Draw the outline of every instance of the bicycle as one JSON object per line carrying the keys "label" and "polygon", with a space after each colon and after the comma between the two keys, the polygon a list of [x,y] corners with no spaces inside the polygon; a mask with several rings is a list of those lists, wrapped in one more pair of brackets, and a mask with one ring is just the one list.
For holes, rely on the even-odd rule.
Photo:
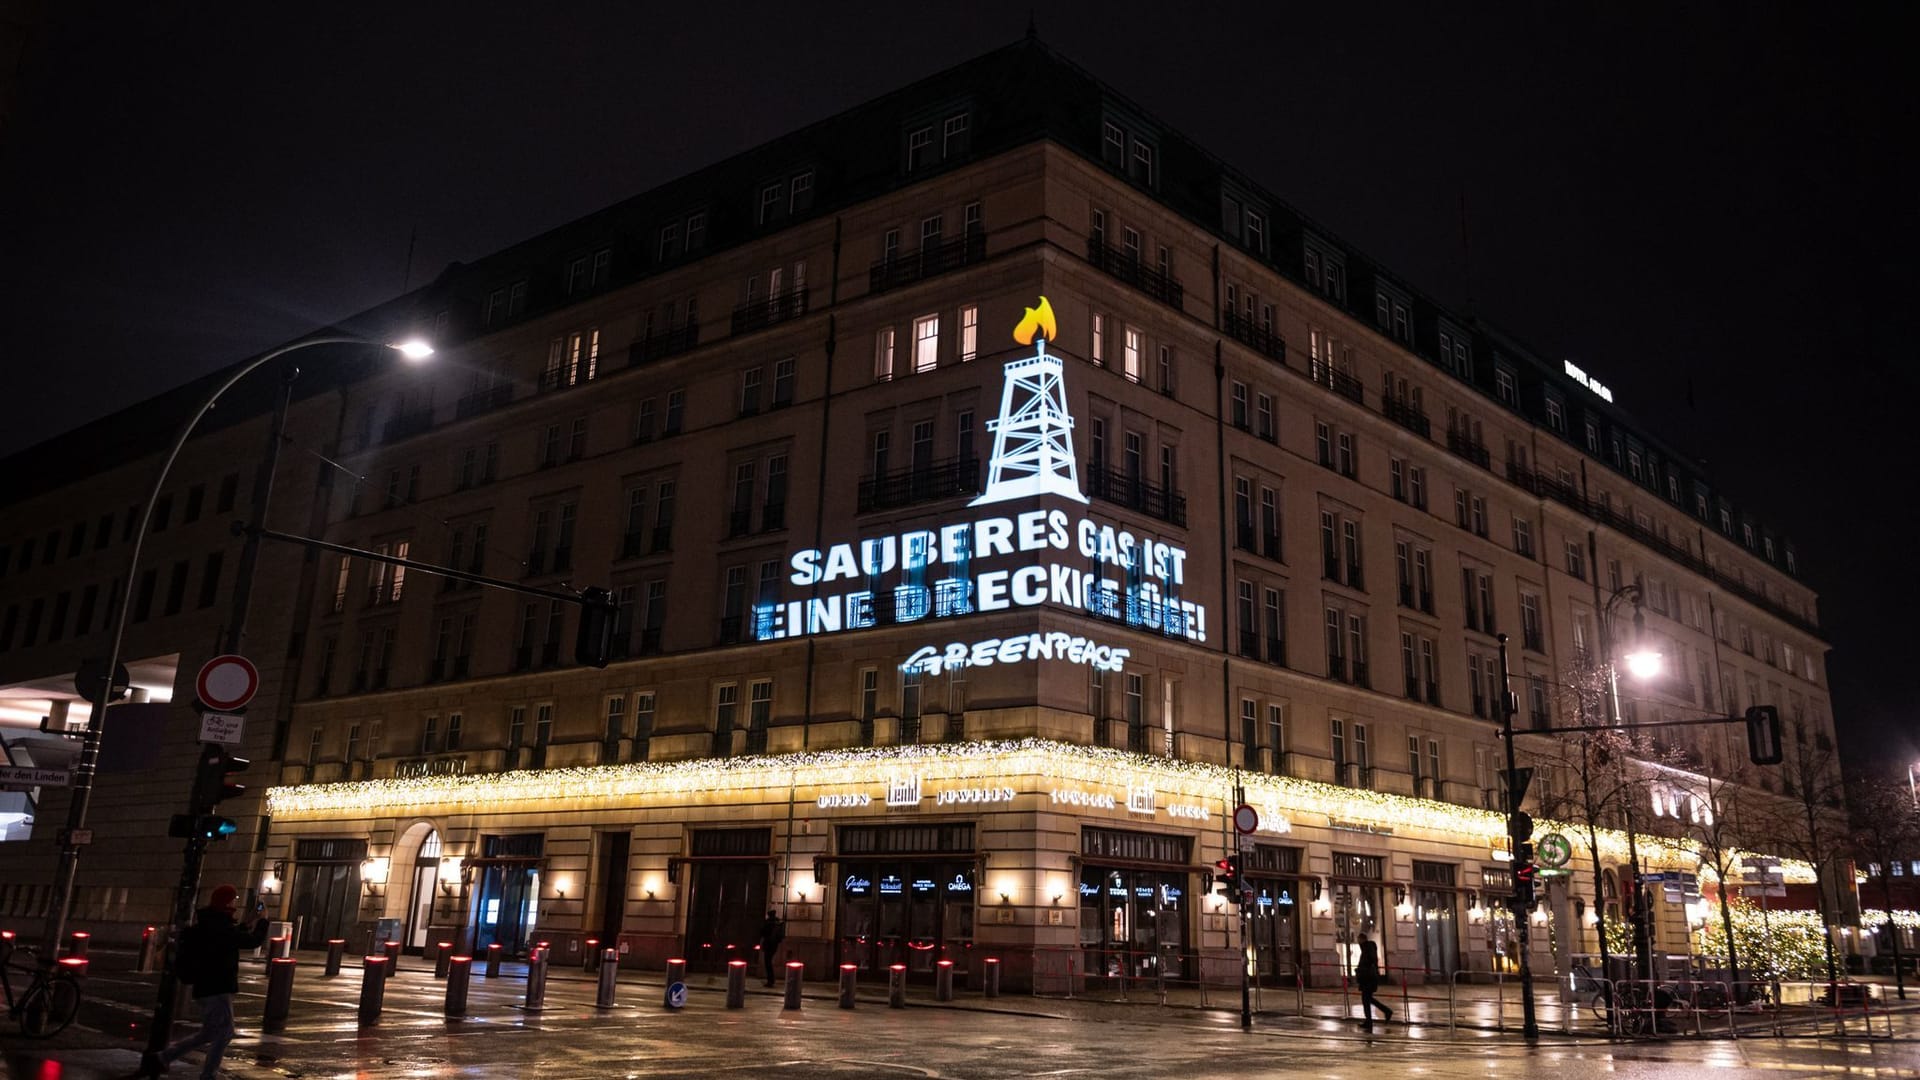
{"label": "bicycle", "polygon": [[[16,964],[13,958],[15,952],[32,953],[30,948],[16,948],[10,933],[0,940],[0,990],[4,991],[8,1017],[18,1022],[22,1034],[31,1038],[48,1038],[65,1029],[76,1017],[82,996],[78,980],[70,973],[58,967],[50,969],[37,964]],[[13,971],[27,972],[31,976],[24,990],[16,998],[10,976]]]}

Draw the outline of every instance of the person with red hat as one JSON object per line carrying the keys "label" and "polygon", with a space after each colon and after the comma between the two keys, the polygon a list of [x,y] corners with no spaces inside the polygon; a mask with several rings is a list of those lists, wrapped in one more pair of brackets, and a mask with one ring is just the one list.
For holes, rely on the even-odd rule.
{"label": "person with red hat", "polygon": [[207,906],[199,911],[194,925],[182,934],[176,950],[175,971],[181,982],[191,984],[203,1023],[198,1031],[155,1054],[145,1054],[139,1076],[154,1076],[166,1071],[172,1063],[193,1048],[207,1047],[200,1075],[205,1080],[215,1080],[227,1045],[236,1035],[232,1010],[233,998],[237,991],[239,953],[259,948],[267,937],[268,923],[258,916],[250,927],[241,929],[234,914],[239,891],[229,883],[214,888]]}

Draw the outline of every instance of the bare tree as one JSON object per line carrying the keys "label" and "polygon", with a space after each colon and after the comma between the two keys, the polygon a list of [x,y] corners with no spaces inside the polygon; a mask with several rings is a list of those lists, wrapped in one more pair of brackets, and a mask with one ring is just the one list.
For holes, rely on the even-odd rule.
{"label": "bare tree", "polygon": [[1738,862],[1744,853],[1752,850],[1753,831],[1749,826],[1756,816],[1761,796],[1758,791],[1760,778],[1755,767],[1739,759],[1711,772],[1691,772],[1676,784],[1692,802],[1679,808],[1680,833],[1695,846],[1704,865],[1712,869],[1718,880],[1718,907],[1727,946],[1730,983],[1739,984],[1740,977],[1733,925],[1731,894],[1738,877]]}
{"label": "bare tree", "polygon": [[1856,860],[1879,869],[1886,923],[1893,950],[1893,965],[1898,996],[1904,1000],[1906,996],[1902,970],[1899,928],[1894,924],[1891,878],[1892,866],[1920,855],[1920,818],[1907,785],[1881,778],[1875,778],[1850,786],[1848,802],[1852,825],[1851,849]]}
{"label": "bare tree", "polygon": [[1839,920],[1839,905],[1850,848],[1844,808],[1844,788],[1833,738],[1796,717],[1786,721],[1782,763],[1778,767],[1782,799],[1774,801],[1775,812],[1765,824],[1774,843],[1793,856],[1810,864],[1816,873],[1816,907],[1824,929],[1826,966],[1830,987],[1839,981],[1831,931]]}

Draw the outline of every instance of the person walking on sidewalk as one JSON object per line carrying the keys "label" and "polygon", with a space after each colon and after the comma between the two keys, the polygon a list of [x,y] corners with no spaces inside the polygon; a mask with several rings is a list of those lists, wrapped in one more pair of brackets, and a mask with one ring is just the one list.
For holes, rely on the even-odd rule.
{"label": "person walking on sidewalk", "polygon": [[198,1031],[156,1053],[143,1054],[140,1076],[157,1076],[188,1051],[204,1045],[206,1052],[200,1075],[205,1080],[215,1080],[226,1048],[235,1035],[232,1007],[237,988],[238,966],[240,951],[259,948],[266,939],[268,923],[258,916],[250,928],[240,929],[234,913],[238,890],[228,883],[214,888],[207,906],[199,911],[194,924],[183,933],[177,947],[175,970],[181,982],[192,985],[194,997],[200,1009],[202,1024]]}
{"label": "person walking on sidewalk", "polygon": [[775,985],[774,975],[777,950],[784,939],[785,925],[774,910],[770,910],[759,932],[758,940],[762,955],[765,984],[769,988]]}
{"label": "person walking on sidewalk", "polygon": [[1375,994],[1381,983],[1381,972],[1376,944],[1364,932],[1358,935],[1359,949],[1359,958],[1354,971],[1355,981],[1360,993],[1364,1019],[1363,1027],[1370,1031],[1372,1027],[1372,1014],[1374,1009],[1380,1009],[1385,1021],[1391,1022],[1393,1011],[1375,998]]}

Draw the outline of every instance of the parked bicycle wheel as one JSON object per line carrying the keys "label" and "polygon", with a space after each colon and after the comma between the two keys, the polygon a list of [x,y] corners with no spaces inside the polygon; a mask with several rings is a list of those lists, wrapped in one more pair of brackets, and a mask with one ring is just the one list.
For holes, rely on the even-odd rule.
{"label": "parked bicycle wheel", "polygon": [[35,981],[24,993],[19,1006],[19,1021],[23,1035],[35,1038],[52,1037],[73,1022],[79,1008],[81,993],[76,981],[64,973],[56,973],[43,981]]}

